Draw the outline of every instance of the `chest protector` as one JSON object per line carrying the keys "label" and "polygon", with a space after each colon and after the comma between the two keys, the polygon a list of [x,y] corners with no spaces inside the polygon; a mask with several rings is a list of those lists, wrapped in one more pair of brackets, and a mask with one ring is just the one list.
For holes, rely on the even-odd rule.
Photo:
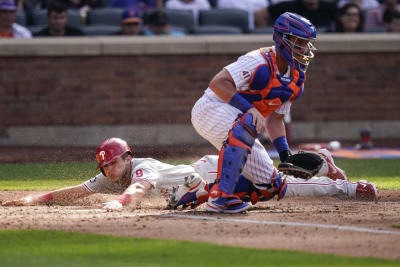
{"label": "chest protector", "polygon": [[276,57],[271,48],[260,48],[260,52],[269,64],[260,64],[253,73],[249,83],[249,90],[239,92],[239,94],[245,98],[257,108],[264,117],[268,116],[285,102],[289,101],[293,101],[303,93],[303,85],[305,81],[305,73],[292,68],[291,72],[291,77],[281,77],[281,75],[277,74],[277,70]]}

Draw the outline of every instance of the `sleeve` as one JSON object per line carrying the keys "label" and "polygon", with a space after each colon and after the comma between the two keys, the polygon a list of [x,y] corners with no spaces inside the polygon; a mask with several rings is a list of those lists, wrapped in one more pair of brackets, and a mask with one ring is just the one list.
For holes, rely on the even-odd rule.
{"label": "sleeve", "polygon": [[83,183],[83,186],[89,191],[93,193],[100,193],[105,192],[105,190],[108,184],[112,182],[107,179],[109,178],[106,177],[101,173]]}
{"label": "sleeve", "polygon": [[260,62],[253,57],[246,55],[242,55],[244,56],[239,57],[237,61],[225,67],[225,68],[230,74],[234,82],[236,87],[239,91],[242,90],[246,90],[248,89],[248,85],[253,72],[257,67],[260,63]]}
{"label": "sleeve", "polygon": [[141,180],[143,180],[149,183],[154,187],[152,188],[156,188],[158,179],[160,178],[159,172],[151,168],[144,166],[139,166],[135,168],[132,173],[132,179],[131,184],[132,184]]}
{"label": "sleeve", "polygon": [[292,102],[289,101],[284,103],[276,110],[274,111],[279,114],[283,114],[285,115],[290,113],[290,110]]}

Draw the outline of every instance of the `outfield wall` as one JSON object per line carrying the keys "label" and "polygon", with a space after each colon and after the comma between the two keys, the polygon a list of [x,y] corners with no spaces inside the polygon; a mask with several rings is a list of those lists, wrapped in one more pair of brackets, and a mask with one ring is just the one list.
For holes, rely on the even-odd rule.
{"label": "outfield wall", "polygon": [[[193,104],[207,86],[211,78],[224,66],[235,60],[238,56],[248,51],[272,44],[272,35],[242,35],[238,36],[193,36],[180,38],[166,37],[107,37],[17,40],[0,40],[0,144],[11,145],[74,145],[79,146],[96,145],[107,136],[120,136],[134,144],[153,145],[200,144],[205,142],[193,130],[190,123],[190,111]],[[400,34],[370,34],[344,35],[331,34],[320,36],[316,45],[319,50],[308,71],[305,93],[292,107],[294,140],[355,140],[359,138],[358,129],[366,127],[372,128],[374,138],[400,139]]]}

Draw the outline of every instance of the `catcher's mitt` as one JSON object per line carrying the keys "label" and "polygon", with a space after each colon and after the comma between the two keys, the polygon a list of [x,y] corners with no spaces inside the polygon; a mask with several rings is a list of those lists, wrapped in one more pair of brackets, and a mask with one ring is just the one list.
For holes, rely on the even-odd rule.
{"label": "catcher's mitt", "polygon": [[278,165],[278,170],[282,172],[287,175],[291,175],[299,178],[308,179],[312,177],[317,174],[321,167],[322,167],[323,161],[322,157],[315,153],[303,151],[299,151],[299,152],[293,155],[289,156],[286,161]]}

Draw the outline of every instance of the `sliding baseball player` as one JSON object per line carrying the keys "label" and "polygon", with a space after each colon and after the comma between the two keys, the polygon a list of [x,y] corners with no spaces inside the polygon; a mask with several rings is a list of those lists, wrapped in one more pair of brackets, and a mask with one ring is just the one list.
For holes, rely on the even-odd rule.
{"label": "sliding baseball player", "polygon": [[[96,152],[96,157],[101,173],[79,185],[55,190],[44,194],[28,196],[21,199],[7,201],[1,204],[5,206],[25,206],[51,204],[67,204],[76,199],[85,197],[95,193],[118,194],[115,199],[103,204],[103,209],[107,211],[118,211],[132,203],[140,202],[145,194],[152,190],[166,190],[173,191],[169,201],[169,208],[175,208],[182,206],[197,206],[207,201],[208,197],[208,188],[216,179],[218,155],[208,155],[191,165],[170,165],[151,158],[134,158],[131,149],[124,140],[117,138],[110,138],[101,143]],[[323,151],[321,155],[323,161],[318,172],[322,177],[314,177],[307,180],[287,175],[288,183],[286,197],[295,196],[332,196],[346,198],[354,198],[370,200],[375,200],[378,195],[376,188],[372,183],[363,182],[353,183],[348,181],[343,171],[336,167],[328,151]],[[268,185],[254,185],[246,179],[242,179],[238,184],[236,191],[246,201],[250,201],[254,204],[259,201],[264,201],[275,196],[275,192],[268,191]],[[263,196],[267,193],[269,198]]]}

